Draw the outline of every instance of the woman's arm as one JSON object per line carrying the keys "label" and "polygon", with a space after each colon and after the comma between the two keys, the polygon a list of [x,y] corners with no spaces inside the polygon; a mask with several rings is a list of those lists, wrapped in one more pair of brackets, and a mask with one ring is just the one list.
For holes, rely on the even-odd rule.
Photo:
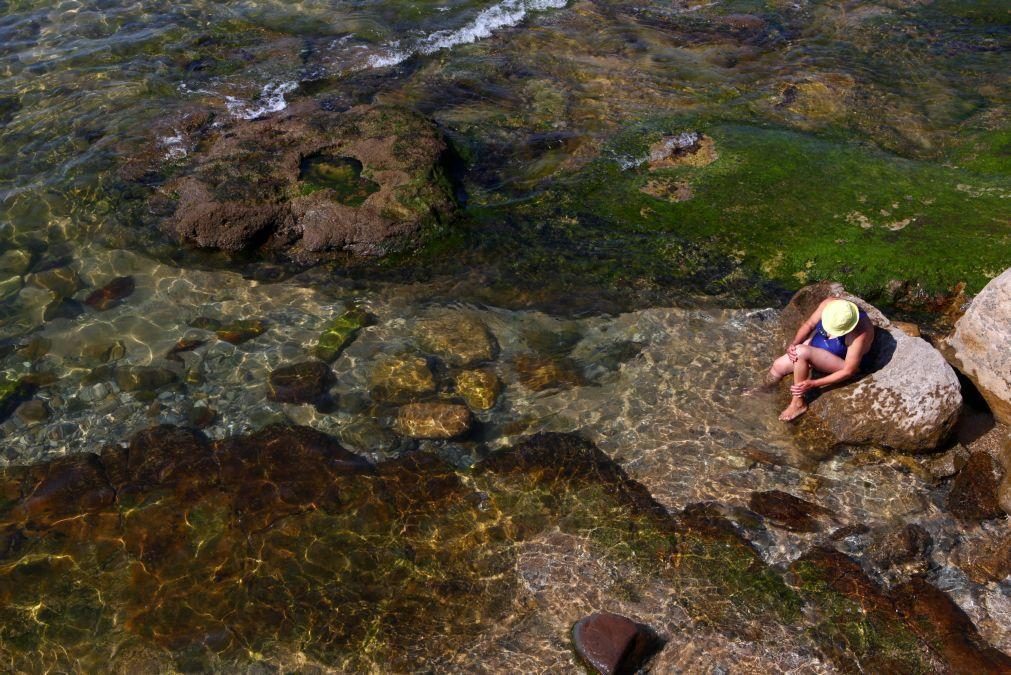
{"label": "woman's arm", "polygon": [[820,319],[825,305],[835,298],[828,298],[821,303],[816,309],[799,327],[792,341],[787,345],[787,352],[806,341],[813,331]]}
{"label": "woman's arm", "polygon": [[859,372],[860,363],[867,350],[866,347],[870,333],[866,330],[854,337],[852,344],[848,348],[843,368],[822,378],[812,379],[808,381],[812,387],[821,387],[843,382],[851,378]]}

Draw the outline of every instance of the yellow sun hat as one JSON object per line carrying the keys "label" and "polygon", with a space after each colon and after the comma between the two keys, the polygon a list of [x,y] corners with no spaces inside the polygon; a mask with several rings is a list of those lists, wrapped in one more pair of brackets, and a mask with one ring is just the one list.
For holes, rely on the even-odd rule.
{"label": "yellow sun hat", "polygon": [[859,322],[859,309],[852,301],[837,299],[828,303],[822,312],[821,319],[822,325],[826,333],[833,338],[842,336],[853,330]]}

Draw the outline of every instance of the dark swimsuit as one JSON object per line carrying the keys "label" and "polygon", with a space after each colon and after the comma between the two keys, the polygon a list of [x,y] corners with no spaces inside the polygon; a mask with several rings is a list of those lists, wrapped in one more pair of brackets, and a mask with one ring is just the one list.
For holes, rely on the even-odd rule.
{"label": "dark swimsuit", "polygon": [[[833,338],[829,336],[823,327],[822,323],[820,319],[815,328],[813,336],[809,344],[812,347],[823,349],[845,360],[848,349],[845,340],[846,335]],[[860,311],[859,316],[861,320],[866,316],[865,312]]]}

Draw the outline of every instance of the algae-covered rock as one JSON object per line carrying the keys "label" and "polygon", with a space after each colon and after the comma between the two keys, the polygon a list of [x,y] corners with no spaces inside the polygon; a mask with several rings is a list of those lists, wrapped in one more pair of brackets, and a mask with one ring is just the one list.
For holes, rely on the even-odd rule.
{"label": "algae-covered rock", "polygon": [[710,137],[695,131],[686,131],[681,133],[664,137],[649,147],[649,170],[654,170],[679,166],[704,167],[714,162],[718,157],[715,147],[715,141]]}
{"label": "algae-covered rock", "polygon": [[470,367],[493,359],[497,356],[499,348],[497,341],[481,320],[459,312],[455,312],[418,320],[414,331],[421,349],[440,358],[450,365],[456,367]]}
{"label": "algae-covered rock", "polygon": [[335,360],[340,354],[354,339],[362,328],[368,324],[370,318],[368,313],[358,307],[352,307],[328,323],[319,338],[313,350],[313,354],[321,360],[329,363]]}
{"label": "algae-covered rock", "polygon": [[422,439],[450,439],[459,438],[467,434],[471,427],[473,419],[469,409],[462,405],[447,403],[433,402],[429,403],[413,403],[402,406],[399,410],[394,425],[395,430],[403,436]]}
{"label": "algae-covered rock", "polygon": [[785,336],[792,338],[798,326],[828,297],[840,297],[853,301],[866,312],[876,327],[874,342],[862,365],[862,376],[841,386],[821,391],[810,404],[808,414],[817,419],[840,444],[878,444],[905,451],[925,451],[935,449],[950,432],[962,407],[962,396],[957,377],[940,353],[924,340],[912,337],[893,327],[880,311],[858,298],[847,293],[840,284],[824,282],[803,288],[795,294],[780,316]]}
{"label": "algae-covered rock", "polygon": [[0,421],[6,420],[22,403],[30,399],[35,392],[37,387],[24,379],[18,379],[0,378]]}
{"label": "algae-covered rock", "polygon": [[495,404],[502,388],[502,383],[493,371],[476,369],[462,371],[455,376],[454,381],[456,393],[474,410],[482,411],[491,409]]}
{"label": "algae-covered rock", "polygon": [[436,126],[419,114],[393,106],[361,106],[342,113],[326,112],[307,99],[264,119],[227,121],[222,125],[201,127],[195,147],[182,174],[166,183],[152,202],[156,209],[170,214],[163,225],[171,234],[202,247],[234,251],[252,249],[281,250],[297,260],[315,260],[333,253],[372,257],[409,245],[424,227],[450,215],[455,202],[440,165],[446,145]]}
{"label": "algae-covered rock", "polygon": [[958,321],[952,334],[945,340],[946,350],[955,366],[970,379],[983,396],[996,418],[1005,424],[1011,424],[1011,267],[988,283],[973,300],[964,314]]}
{"label": "algae-covered rock", "polygon": [[411,401],[436,392],[436,382],[426,360],[420,357],[408,355],[385,357],[376,364],[370,376],[370,395],[377,400],[401,403]]}

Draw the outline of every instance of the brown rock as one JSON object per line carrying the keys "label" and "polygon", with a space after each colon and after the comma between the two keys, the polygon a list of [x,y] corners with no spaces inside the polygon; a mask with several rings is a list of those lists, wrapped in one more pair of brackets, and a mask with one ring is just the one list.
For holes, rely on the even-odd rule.
{"label": "brown rock", "polygon": [[528,355],[523,355],[516,358],[515,367],[521,384],[532,391],[536,392],[558,388],[567,388],[586,385],[585,380],[572,362],[567,359],[557,360]]}
{"label": "brown rock", "polygon": [[601,675],[629,675],[638,671],[645,662],[662,647],[663,643],[650,628],[619,615],[607,612],[597,612],[581,619],[572,628],[572,638],[576,652],[585,661],[588,666]]}
{"label": "brown rock", "polygon": [[779,490],[761,492],[752,492],[750,499],[750,508],[785,529],[801,532],[816,532],[822,527],[815,516],[831,514],[828,510],[820,506]]}
{"label": "brown rock", "polygon": [[985,641],[964,611],[944,593],[920,577],[917,577],[893,590],[898,611],[912,631],[933,647],[944,658],[953,673],[1011,673],[1011,657],[997,650]]}
{"label": "brown rock", "polygon": [[972,454],[965,466],[954,479],[946,503],[948,509],[962,521],[977,522],[1005,515],[999,501],[998,491],[1003,475],[1003,470],[987,452],[979,451]]}
{"label": "brown rock", "polygon": [[34,424],[44,421],[49,418],[50,414],[48,407],[44,401],[37,399],[33,399],[20,404],[15,411],[15,415],[20,419],[27,424]]}
{"label": "brown rock", "polygon": [[995,531],[981,530],[963,538],[954,551],[954,563],[965,572],[975,582],[981,584],[1004,582],[1011,574],[1011,531]]}
{"label": "brown rock", "polygon": [[453,403],[413,403],[400,407],[394,427],[398,434],[412,438],[433,439],[450,439],[462,437],[470,430],[472,419],[470,411],[466,406],[454,404]]}
{"label": "brown rock", "polygon": [[99,311],[105,311],[118,305],[135,290],[135,282],[132,276],[125,276],[115,278],[99,289],[91,293],[83,303]]}
{"label": "brown rock", "polygon": [[272,371],[269,376],[268,389],[268,396],[271,400],[288,403],[318,403],[326,397],[328,388],[333,379],[333,373],[328,365],[320,361],[309,361],[285,366]]}
{"label": "brown rock", "polygon": [[502,388],[501,382],[493,372],[485,370],[466,370],[457,374],[454,381],[456,393],[464,399],[468,406],[475,410],[489,410],[494,406]]}
{"label": "brown rock", "polygon": [[[171,214],[163,225],[170,233],[203,247],[234,251],[249,249],[283,250],[300,260],[316,260],[331,252],[373,257],[410,243],[423,226],[452,213],[454,201],[441,171],[441,158],[447,146],[434,123],[406,109],[387,106],[361,106],[339,114],[323,110],[310,100],[304,100],[262,120],[229,120],[220,126],[202,128],[185,170],[167,183],[151,203],[155,210]],[[133,170],[132,175],[146,176],[146,172]]]}
{"label": "brown rock", "polygon": [[868,549],[868,557],[878,568],[885,569],[921,563],[925,563],[933,544],[932,536],[921,526],[913,522],[901,527],[886,530],[874,538]]}
{"label": "brown rock", "polygon": [[[220,325],[212,329],[220,340],[234,344],[239,344],[255,338],[262,334],[267,330],[267,326],[266,322],[256,319],[245,319],[228,322],[230,323]],[[197,325],[195,321],[193,325]]]}
{"label": "brown rock", "polygon": [[824,282],[803,288],[797,292],[780,316],[786,339],[792,338],[799,324],[811,314],[823,300],[829,297],[841,297],[854,302],[866,312],[876,327],[874,343],[863,364],[864,375],[856,380],[828,390],[820,391],[809,407],[809,415],[818,420],[839,443],[858,445],[878,444],[901,450],[916,452],[932,450],[951,432],[962,406],[962,397],[957,377],[940,353],[924,340],[910,337],[892,326],[879,310],[850,294],[839,284]]}
{"label": "brown rock", "polygon": [[956,323],[954,331],[945,341],[945,351],[954,365],[970,379],[985,399],[996,419],[1011,426],[1011,267],[988,283],[973,300],[965,313]]}
{"label": "brown rock", "polygon": [[687,131],[679,134],[664,137],[650,147],[649,164],[650,170],[654,170],[679,166],[704,167],[715,161],[718,157],[715,147],[715,142],[712,138],[694,131]]}
{"label": "brown rock", "polygon": [[59,298],[63,298],[71,296],[81,288],[82,284],[76,271],[69,267],[58,267],[27,275],[26,283],[51,291]]}
{"label": "brown rock", "polygon": [[114,374],[115,380],[120,389],[127,392],[142,391],[152,391],[176,382],[178,378],[176,373],[165,368],[150,366],[122,366],[115,369]]}
{"label": "brown rock", "polygon": [[891,321],[892,325],[905,333],[911,337],[921,337],[921,332],[918,325],[914,323],[901,321]]}
{"label": "brown rock", "polygon": [[422,349],[438,357],[453,367],[470,367],[493,359],[497,356],[499,348],[498,343],[483,322],[475,318],[459,312],[420,319],[415,327],[415,334]]}
{"label": "brown rock", "polygon": [[435,379],[424,358],[407,355],[402,355],[387,358],[378,362],[370,376],[370,395],[377,400],[400,403],[409,402],[423,396],[434,393],[436,389]]}

